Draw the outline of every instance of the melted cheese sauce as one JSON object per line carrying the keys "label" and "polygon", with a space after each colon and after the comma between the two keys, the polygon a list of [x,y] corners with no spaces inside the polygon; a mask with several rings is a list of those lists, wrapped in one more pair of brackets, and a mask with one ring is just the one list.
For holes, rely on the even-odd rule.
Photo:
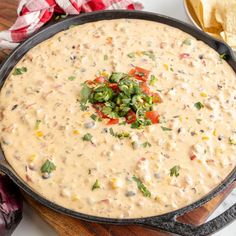
{"label": "melted cheese sauce", "polygon": [[[37,192],[51,201],[73,210],[99,216],[125,218],[151,216],[172,211],[198,200],[219,184],[235,168],[236,158],[236,76],[230,66],[212,49],[202,42],[179,30],[162,24],[141,20],[131,20],[121,19],[86,24],[74,27],[60,33],[33,48],[21,60],[15,68],[27,67],[27,71],[19,75],[10,74],[1,91],[0,98],[0,135],[2,148],[8,161],[22,179]],[[134,65],[150,70],[158,79],[150,88],[154,91],[159,91],[164,102],[156,106],[160,116],[160,123],[140,130],[130,128],[130,125],[112,125],[114,132],[126,131],[130,133],[130,138],[120,139],[111,135],[105,120],[96,123],[89,117],[96,112],[90,105],[87,111],[81,111],[79,97],[82,82],[93,79],[99,74],[107,75],[114,71],[127,73]],[[56,165],[56,170],[46,177],[42,175],[40,168],[48,158]],[[138,188],[136,183],[132,178],[135,174],[151,193],[151,197],[145,197]],[[170,169],[177,164],[180,168],[178,176],[170,176]],[[83,136],[89,132],[93,137],[91,142],[83,141]],[[98,179],[100,187],[92,191],[92,186]],[[154,57],[144,52],[152,50]],[[203,105],[200,110],[196,103]],[[148,141],[152,146],[144,145]],[[76,79],[68,79],[72,75]],[[136,146],[131,146],[134,141]]]}

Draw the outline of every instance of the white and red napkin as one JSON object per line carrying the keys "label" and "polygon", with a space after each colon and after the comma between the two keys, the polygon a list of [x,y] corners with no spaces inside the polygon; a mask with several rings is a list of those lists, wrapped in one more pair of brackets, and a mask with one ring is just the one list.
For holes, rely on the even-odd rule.
{"label": "white and red napkin", "polygon": [[71,14],[75,15],[84,12],[89,12],[101,10],[116,9],[130,9],[128,10],[142,9],[142,4],[135,2],[132,0],[36,0],[20,0],[19,5],[17,11],[18,17],[16,21],[12,27],[8,30],[0,32],[0,48],[5,49],[7,48],[12,49],[16,47],[19,43],[25,39],[51,19],[54,13]]}

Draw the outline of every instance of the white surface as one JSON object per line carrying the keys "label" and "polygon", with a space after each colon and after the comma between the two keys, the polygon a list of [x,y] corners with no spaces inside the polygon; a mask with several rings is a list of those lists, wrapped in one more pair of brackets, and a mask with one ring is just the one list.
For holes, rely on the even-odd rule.
{"label": "white surface", "polygon": [[[13,234],[13,236],[56,236],[56,233],[43,221],[40,218],[29,206],[25,204],[24,207],[24,215],[22,221],[16,230]],[[144,11],[150,11],[155,12],[173,17],[189,23],[191,23],[187,16],[184,9],[182,0],[137,0],[144,4]],[[214,216],[218,215],[222,210],[226,210],[229,206],[235,203],[236,197],[236,189],[227,199],[226,199],[216,211],[213,215]],[[233,223],[214,235],[215,236],[236,236],[236,222]]]}

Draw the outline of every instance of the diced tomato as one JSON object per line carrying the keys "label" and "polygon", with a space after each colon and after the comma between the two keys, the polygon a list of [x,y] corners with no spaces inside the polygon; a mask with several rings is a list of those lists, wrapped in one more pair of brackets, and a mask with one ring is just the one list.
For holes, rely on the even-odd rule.
{"label": "diced tomato", "polygon": [[144,161],[146,161],[146,158],[142,157],[138,159],[137,164],[139,165]]}
{"label": "diced tomato", "polygon": [[107,37],[106,39],[106,43],[110,45],[111,43],[112,45],[113,39],[112,37],[111,37]]}
{"label": "diced tomato", "polygon": [[109,118],[107,115],[102,112],[102,109],[104,105],[103,103],[95,103],[97,104],[93,104],[93,107],[96,111],[99,116],[99,117],[104,118]]}
{"label": "diced tomato", "polygon": [[107,123],[107,125],[111,125],[118,124],[119,123],[119,119],[110,119]]}
{"label": "diced tomato", "polygon": [[31,177],[27,174],[25,176],[27,182],[32,182],[32,181]]}
{"label": "diced tomato", "polygon": [[91,80],[88,80],[84,82],[88,85],[94,85],[95,83],[95,82]]}
{"label": "diced tomato", "polygon": [[163,101],[159,94],[157,93],[152,93],[153,103],[162,103]]}
{"label": "diced tomato", "polygon": [[140,84],[141,91],[146,94],[149,95],[151,94],[150,88],[148,86],[146,82],[144,82]]}
{"label": "diced tomato", "polygon": [[139,67],[134,67],[136,68],[131,69],[129,73],[130,76],[132,76],[138,80],[145,81],[147,81],[150,71],[147,70]]}
{"label": "diced tomato", "polygon": [[125,118],[127,123],[130,124],[134,123],[136,120],[136,113],[134,111],[130,110],[126,116]]}
{"label": "diced tomato", "polygon": [[105,83],[106,81],[107,80],[103,77],[102,76],[95,78],[94,82],[99,83]]}
{"label": "diced tomato", "polygon": [[104,199],[99,201],[101,203],[109,204],[110,202],[110,200],[108,199]]}
{"label": "diced tomato", "polygon": [[146,117],[146,118],[150,119],[153,124],[157,124],[159,121],[159,115],[157,111],[149,111],[145,113]]}
{"label": "diced tomato", "polygon": [[191,57],[190,56],[190,54],[188,53],[183,53],[179,55],[180,59],[183,59]]}
{"label": "diced tomato", "polygon": [[109,83],[108,86],[109,87],[114,91],[119,92],[120,92],[120,90],[117,83]]}
{"label": "diced tomato", "polygon": [[190,156],[190,160],[193,160],[197,158],[198,157],[194,154],[193,154],[191,155]]}

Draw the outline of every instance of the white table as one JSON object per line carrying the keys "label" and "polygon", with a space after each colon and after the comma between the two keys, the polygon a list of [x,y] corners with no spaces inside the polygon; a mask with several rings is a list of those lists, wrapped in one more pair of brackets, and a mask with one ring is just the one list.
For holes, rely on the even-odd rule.
{"label": "white table", "polygon": [[[56,236],[57,234],[52,230],[50,226],[45,223],[37,214],[32,208],[25,204],[24,207],[24,213],[23,220],[13,234],[13,236]],[[186,14],[184,9],[182,0],[136,0],[143,3],[145,11],[150,11],[155,12],[173,17],[189,23],[191,23]],[[213,217],[217,215],[224,210],[225,210],[235,201],[236,197],[236,190],[234,190],[232,194],[225,200],[212,216]],[[214,235],[215,236],[236,236],[236,221],[233,223]]]}

